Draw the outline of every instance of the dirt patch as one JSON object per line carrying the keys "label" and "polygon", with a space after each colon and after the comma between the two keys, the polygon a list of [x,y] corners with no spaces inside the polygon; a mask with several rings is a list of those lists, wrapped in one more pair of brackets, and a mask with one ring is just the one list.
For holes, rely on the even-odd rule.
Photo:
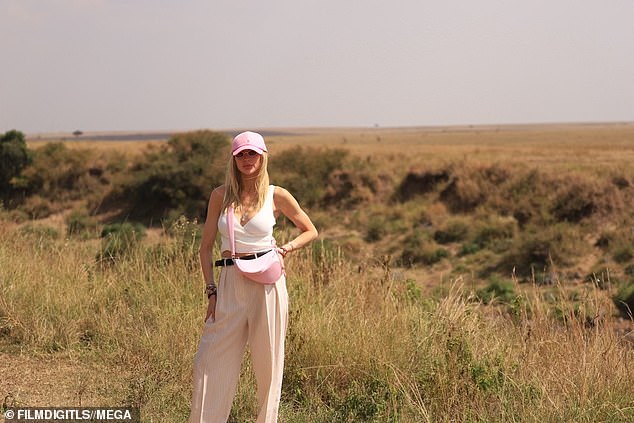
{"label": "dirt patch", "polygon": [[4,406],[101,406],[112,405],[112,379],[112,372],[106,368],[95,364],[86,364],[73,357],[51,355],[37,356],[1,351],[7,349],[0,346],[0,393]]}

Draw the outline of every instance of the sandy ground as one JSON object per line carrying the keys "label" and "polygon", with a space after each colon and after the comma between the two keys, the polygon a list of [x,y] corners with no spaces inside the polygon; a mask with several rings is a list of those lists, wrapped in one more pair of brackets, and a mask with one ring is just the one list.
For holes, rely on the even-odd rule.
{"label": "sandy ground", "polygon": [[0,345],[0,397],[2,401],[2,408],[14,406],[56,406],[60,407],[79,406],[115,406],[107,399],[112,397],[112,370],[98,364],[98,359],[88,365],[71,356],[51,354],[45,355],[38,355],[23,353]]}

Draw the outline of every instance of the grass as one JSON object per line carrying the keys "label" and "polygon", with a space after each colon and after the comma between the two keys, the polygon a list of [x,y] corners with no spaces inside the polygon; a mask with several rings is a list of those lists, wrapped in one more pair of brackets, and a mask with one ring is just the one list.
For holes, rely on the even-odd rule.
{"label": "grass", "polygon": [[[334,181],[324,174],[333,204],[309,210],[323,237],[318,243],[293,255],[288,264],[291,311],[280,422],[624,422],[634,420],[631,327],[624,304],[631,304],[633,283],[632,222],[634,126],[630,124],[479,127],[279,130],[267,138],[272,164],[304,145],[314,161],[323,147],[349,152]],[[90,213],[74,202],[72,211],[48,197],[29,199],[32,217],[48,208],[51,216],[41,221],[18,219],[18,209],[0,212],[0,361],[29,367],[25,374],[39,370],[38,359],[56,361],[60,371],[46,376],[68,379],[75,372],[84,376],[64,388],[72,394],[36,396],[37,382],[0,380],[0,385],[18,405],[75,405],[80,397],[85,405],[139,405],[146,422],[185,421],[188,413],[193,355],[200,335],[205,305],[196,253],[198,224],[176,216],[168,229],[149,228],[143,240],[98,238],[108,217]],[[68,141],[69,149],[93,148],[95,165],[113,177],[122,174],[130,159],[141,157],[145,143]],[[246,359],[231,422],[252,421],[255,413],[255,379]],[[278,241],[290,235],[282,221]],[[112,249],[111,260],[96,260]]]}
{"label": "grass", "polygon": [[[629,421],[634,417],[631,361],[634,353],[609,327],[611,316],[599,325],[588,326],[587,318],[610,306],[601,292],[588,285],[580,295],[584,308],[577,309],[562,297],[543,299],[539,292],[515,282],[512,291],[518,296],[496,306],[482,304],[458,277],[439,295],[422,294],[415,281],[402,279],[389,265],[360,270],[333,245],[319,243],[293,257],[290,263],[291,322],[287,340],[287,359],[280,422],[390,422]],[[0,332],[3,342],[28,354],[80,356],[83,361],[104,364],[110,374],[108,404],[141,406],[144,422],[185,421],[189,405],[191,364],[199,336],[205,306],[195,256],[195,243],[184,236],[163,237],[153,245],[141,244],[127,256],[105,267],[94,260],[100,245],[96,240],[71,240],[49,237],[45,231],[22,232],[3,224],[0,245],[0,278],[3,294],[0,300]],[[249,421],[254,415],[254,381],[250,368],[245,366],[231,421]],[[26,405],[25,398],[16,397],[16,403]]]}

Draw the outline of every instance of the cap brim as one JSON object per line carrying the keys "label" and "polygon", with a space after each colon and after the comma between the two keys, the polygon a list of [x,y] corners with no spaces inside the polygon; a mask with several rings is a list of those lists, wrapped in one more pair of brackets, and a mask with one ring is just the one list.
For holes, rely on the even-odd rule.
{"label": "cap brim", "polygon": [[235,150],[234,150],[232,154],[235,156],[236,155],[242,151],[247,150],[251,150],[255,151],[259,154],[262,155],[264,151],[264,150],[258,147],[251,145],[244,145],[240,147],[239,147]]}

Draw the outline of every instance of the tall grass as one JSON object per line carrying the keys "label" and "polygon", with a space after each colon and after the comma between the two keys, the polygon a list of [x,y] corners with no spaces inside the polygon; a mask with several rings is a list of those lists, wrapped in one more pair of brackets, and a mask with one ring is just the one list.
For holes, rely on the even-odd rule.
{"label": "tall grass", "polygon": [[[598,421],[625,422],[634,420],[633,349],[622,341],[610,327],[609,300],[589,284],[579,292],[581,307],[568,301],[564,293],[555,288],[548,298],[534,288],[514,283],[516,296],[506,303],[484,305],[456,279],[433,295],[425,293],[416,281],[405,279],[386,260],[379,264],[350,262],[334,244],[318,242],[288,260],[291,308],[280,422],[594,422]],[[99,240],[49,239],[44,231],[23,233],[0,224],[0,335],[3,345],[14,345],[26,353],[81,355],[85,361],[103,362],[110,370],[114,388],[109,392],[111,405],[130,404],[140,406],[144,422],[185,422],[188,412],[191,383],[191,364],[202,326],[205,304],[197,262],[195,236],[186,229],[179,236],[165,237],[153,245],[141,244],[111,264],[94,260],[100,247]],[[251,421],[254,414],[254,377],[246,364],[230,421]]]}

